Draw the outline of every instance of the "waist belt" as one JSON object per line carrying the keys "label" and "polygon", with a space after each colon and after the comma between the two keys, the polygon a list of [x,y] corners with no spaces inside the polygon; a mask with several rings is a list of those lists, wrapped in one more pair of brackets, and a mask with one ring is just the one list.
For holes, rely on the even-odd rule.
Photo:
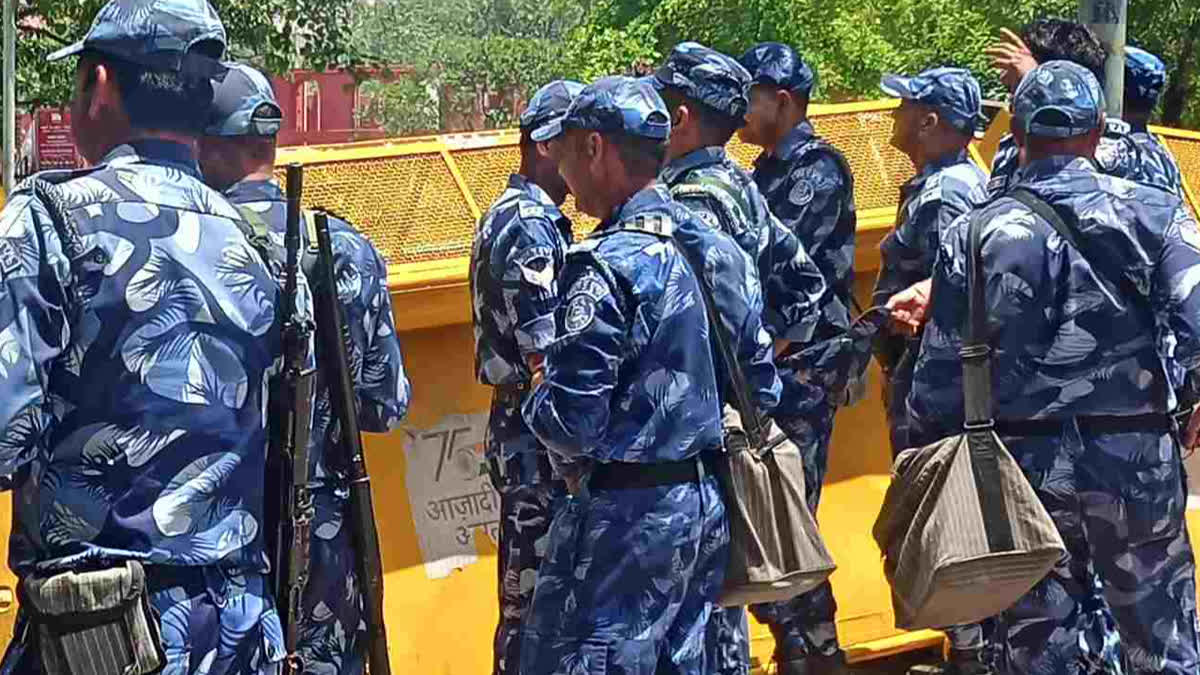
{"label": "waist belt", "polygon": [[702,474],[701,466],[702,458],[698,456],[677,462],[642,463],[616,462],[597,464],[592,471],[588,485],[591,490],[609,490],[650,488],[662,486],[699,482]]}
{"label": "waist belt", "polygon": [[1065,425],[1074,420],[1077,424],[1081,433],[1090,435],[1143,432],[1156,433],[1167,433],[1175,430],[1171,419],[1166,413],[1150,413],[1141,415],[1122,416],[1112,415],[1084,416],[1065,419],[995,420],[995,429],[1000,435],[1023,436],[1056,436],[1061,433]]}
{"label": "waist belt", "polygon": [[515,405],[519,406],[530,389],[528,382],[521,382],[496,385],[493,386],[493,397],[495,402],[505,405]]}

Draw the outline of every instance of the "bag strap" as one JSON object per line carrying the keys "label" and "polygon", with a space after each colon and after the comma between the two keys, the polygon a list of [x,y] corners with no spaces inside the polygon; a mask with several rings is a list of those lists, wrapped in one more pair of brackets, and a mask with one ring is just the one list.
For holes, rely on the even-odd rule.
{"label": "bag strap", "polygon": [[994,435],[991,365],[991,352],[986,333],[986,284],[982,256],[982,233],[984,222],[979,209],[970,216],[969,226],[968,287],[969,304],[966,336],[960,353],[963,369],[964,429],[971,458],[972,470],[989,548],[993,552],[1014,551],[1015,547],[1013,529],[1007,506],[1007,498],[1000,479],[999,446]]}
{"label": "bag strap", "polygon": [[1045,221],[1079,253],[1102,281],[1116,287],[1119,294],[1125,298],[1127,302],[1140,304],[1139,299],[1143,296],[1128,278],[1122,274],[1112,275],[1096,262],[1102,258],[1090,256],[1073,227],[1069,226],[1054,207],[1027,188],[1017,187],[1006,194],[1028,208]]}
{"label": "bag strap", "polygon": [[766,442],[766,430],[761,423],[751,397],[748,383],[737,356],[732,347],[732,340],[716,310],[716,304],[711,291],[704,277],[697,272],[703,266],[696,265],[684,247],[672,236],[671,241],[694,277],[701,292],[702,299],[710,327],[709,338],[711,348],[714,354],[716,368],[723,371],[727,377],[730,385],[729,394],[733,399],[730,403],[739,414],[744,428],[753,445],[757,447]]}

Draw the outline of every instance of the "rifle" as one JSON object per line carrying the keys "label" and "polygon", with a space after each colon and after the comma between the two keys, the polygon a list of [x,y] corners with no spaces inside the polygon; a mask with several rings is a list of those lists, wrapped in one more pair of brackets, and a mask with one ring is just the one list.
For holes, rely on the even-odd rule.
{"label": "rifle", "polygon": [[301,257],[301,201],[303,172],[299,163],[287,166],[286,201],[285,259],[283,270],[283,292],[280,309],[283,368],[272,388],[271,405],[273,420],[266,475],[268,481],[275,481],[276,494],[267,498],[268,550],[271,557],[272,588],[283,627],[287,655],[283,668],[285,675],[299,675],[305,667],[297,651],[303,594],[309,575],[309,546],[314,507],[309,487],[309,443],[315,370],[306,366],[313,326],[311,319],[297,314]]}
{"label": "rifle", "polygon": [[[383,575],[379,539],[373,508],[372,493],[358,421],[357,399],[348,358],[350,335],[343,318],[337,294],[334,259],[327,212],[313,212],[309,259],[315,267],[309,273],[313,289],[320,367],[326,375],[333,413],[340,429],[340,444],[330,442],[327,447],[342,447],[349,484],[349,521],[357,554],[355,558],[356,572],[362,588],[364,617],[367,630],[367,658],[370,675],[391,675],[383,608]],[[317,245],[315,260],[311,260],[312,240]]]}

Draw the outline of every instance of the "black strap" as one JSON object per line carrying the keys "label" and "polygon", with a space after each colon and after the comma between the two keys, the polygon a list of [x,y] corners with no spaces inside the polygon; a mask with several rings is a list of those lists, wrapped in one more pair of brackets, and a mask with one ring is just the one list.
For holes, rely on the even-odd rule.
{"label": "black strap", "polygon": [[699,482],[701,474],[699,463],[702,459],[698,456],[689,459],[675,462],[638,463],[616,462],[607,462],[597,463],[593,469],[588,481],[589,488],[593,490],[644,489],[670,485]]}
{"label": "black strap", "polygon": [[1028,208],[1045,221],[1085,259],[1091,269],[1095,271],[1101,282],[1115,287],[1118,294],[1128,302],[1133,303],[1140,307],[1142,295],[1131,281],[1123,274],[1112,274],[1098,263],[1104,258],[1094,255],[1089,255],[1088,249],[1078,236],[1077,232],[1066,222],[1054,207],[1027,188],[1017,187],[1006,194]]}
{"label": "black strap", "polygon": [[993,432],[993,406],[991,386],[991,352],[986,333],[986,283],[982,255],[982,233],[984,222],[979,209],[970,216],[968,237],[970,245],[968,259],[968,313],[965,339],[961,354],[963,371],[964,425],[974,478],[989,547],[992,553],[1015,550],[1014,536],[1000,474],[999,455],[1001,449]]}
{"label": "black strap", "polygon": [[709,337],[716,368],[725,372],[730,386],[729,394],[733,400],[729,402],[740,415],[743,427],[753,444],[757,446],[765,442],[766,430],[761,423],[750,393],[749,386],[739,360],[731,345],[732,341],[716,310],[716,304],[705,278],[696,271],[704,267],[693,263],[688,253],[675,238],[671,237],[672,243],[695,278],[700,291],[710,327]]}

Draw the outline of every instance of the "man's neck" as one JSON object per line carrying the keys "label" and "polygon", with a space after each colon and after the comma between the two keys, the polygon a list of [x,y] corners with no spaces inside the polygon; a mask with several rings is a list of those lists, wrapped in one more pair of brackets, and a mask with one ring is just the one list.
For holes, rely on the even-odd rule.
{"label": "man's neck", "polygon": [[807,117],[806,113],[799,113],[788,116],[777,131],[776,136],[770,147],[765,149],[772,156],[778,156],[778,150],[783,143],[796,128],[807,121]]}
{"label": "man's neck", "polygon": [[612,194],[613,198],[607,211],[607,216],[603,217],[601,222],[608,222],[613,220],[620,209],[631,200],[639,193],[653,185],[656,179],[652,178],[646,180],[632,179],[626,181],[619,187],[613,187]]}
{"label": "man's neck", "polygon": [[274,165],[265,164],[255,167],[242,178],[242,181],[271,181],[274,177]]}
{"label": "man's neck", "polygon": [[930,165],[943,162],[948,159],[957,156],[966,149],[966,146],[962,146],[934,148],[929,148],[925,146],[921,146],[909,156],[919,174],[923,173]]}

